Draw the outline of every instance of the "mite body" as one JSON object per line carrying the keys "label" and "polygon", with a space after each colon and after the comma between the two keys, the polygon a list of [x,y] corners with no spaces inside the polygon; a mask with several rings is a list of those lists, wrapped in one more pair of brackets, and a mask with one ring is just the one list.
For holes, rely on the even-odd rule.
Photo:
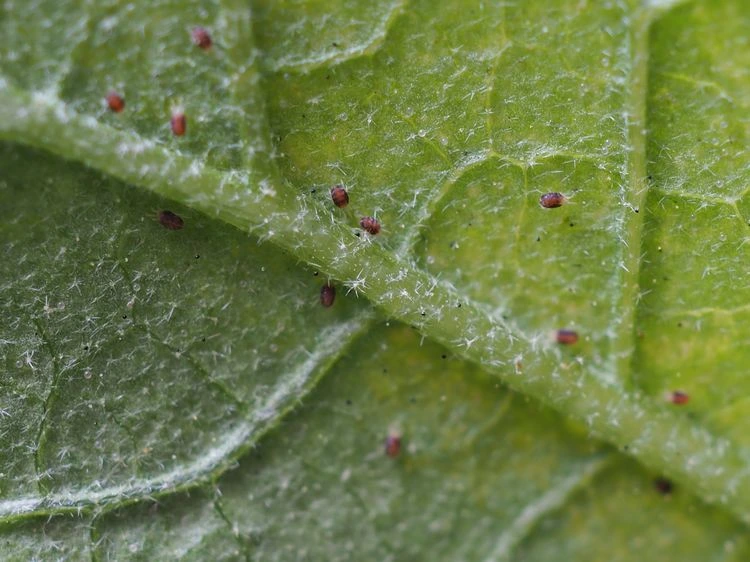
{"label": "mite body", "polygon": [[175,111],[172,115],[170,123],[171,129],[175,136],[183,136],[186,131],[186,117],[183,111]]}
{"label": "mite body", "polygon": [[335,185],[331,190],[331,197],[333,202],[337,207],[342,208],[346,207],[349,202],[349,197],[347,192],[345,188],[340,185]]}
{"label": "mite body", "polygon": [[106,95],[105,99],[110,110],[116,113],[119,113],[123,111],[125,106],[125,102],[122,96],[115,91],[111,91]]}
{"label": "mite body", "polygon": [[163,210],[159,212],[158,219],[161,225],[170,230],[181,230],[184,226],[184,222],[182,218],[178,215],[168,210]]}
{"label": "mite body", "polygon": [[556,334],[556,339],[557,343],[564,345],[572,345],[577,343],[579,337],[577,332],[573,330],[569,329],[559,329]]}
{"label": "mite body", "polygon": [[556,192],[552,192],[541,195],[539,202],[543,208],[556,208],[562,206],[566,202],[566,198],[563,194]]}
{"label": "mite body", "polygon": [[360,219],[360,224],[361,228],[367,232],[372,235],[376,235],[380,232],[381,226],[377,219],[367,216]]}
{"label": "mite body", "polygon": [[192,29],[191,33],[191,37],[194,44],[203,50],[207,50],[211,48],[212,44],[212,40],[210,35],[208,31],[204,28],[200,26],[197,26]]}
{"label": "mite body", "polygon": [[336,293],[335,289],[336,288],[329,284],[325,284],[321,289],[320,294],[320,302],[323,307],[327,308],[331,307],[334,303]]}
{"label": "mite body", "polygon": [[395,432],[390,432],[386,438],[385,443],[385,452],[388,457],[393,458],[397,457],[400,453],[401,449],[401,435]]}

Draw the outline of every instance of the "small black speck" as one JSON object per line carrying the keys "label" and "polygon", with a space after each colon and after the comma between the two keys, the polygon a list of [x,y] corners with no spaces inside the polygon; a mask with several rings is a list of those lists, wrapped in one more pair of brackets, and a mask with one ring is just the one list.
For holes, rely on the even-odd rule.
{"label": "small black speck", "polygon": [[388,369],[387,368],[383,368],[382,372],[385,374],[389,373],[388,372]]}
{"label": "small black speck", "polygon": [[653,176],[652,175],[648,175],[647,178],[649,181],[653,179]]}
{"label": "small black speck", "polygon": [[317,271],[313,273],[313,276],[317,276],[319,275],[319,271],[318,273]]}
{"label": "small black speck", "polygon": [[122,315],[122,319],[127,319],[127,315]]}
{"label": "small black speck", "polygon": [[569,224],[570,227],[574,227],[575,225],[576,224],[572,222],[570,223]]}
{"label": "small black speck", "polygon": [[654,485],[658,492],[664,495],[670,494],[673,489],[673,485],[671,481],[663,477],[659,477],[654,480]]}
{"label": "small black speck", "polygon": [[442,360],[443,359],[447,359],[447,355],[446,354],[442,354],[444,355],[441,355]]}
{"label": "small black speck", "polygon": [[87,345],[82,348],[87,351],[89,350],[89,346]]}
{"label": "small black speck", "polygon": [[628,451],[629,449],[629,445],[624,445],[623,448],[623,450]]}
{"label": "small black speck", "polygon": [[326,75],[325,79],[328,80],[330,80],[330,74]]}
{"label": "small black speck", "polygon": [[635,213],[639,213],[639,208],[636,208],[634,209]]}
{"label": "small black speck", "polygon": [[682,327],[683,326],[682,322],[678,322],[677,325],[678,327]]}
{"label": "small black speck", "polygon": [[542,239],[538,236],[536,239],[537,242],[540,242],[541,240]]}
{"label": "small black speck", "polygon": [[346,402],[347,405],[351,405],[352,403],[351,399],[347,399]]}
{"label": "small black speck", "polygon": [[426,316],[426,313],[425,312],[421,312],[421,316],[424,317]]}
{"label": "small black speck", "polygon": [[206,342],[206,338],[204,337],[202,337],[201,341],[204,342]]}
{"label": "small black speck", "polygon": [[360,235],[362,234],[358,231],[354,233],[356,234],[355,235],[358,237],[362,236]]}
{"label": "small black speck", "polygon": [[315,194],[317,190],[315,189],[311,189],[310,193],[313,194]]}
{"label": "small black speck", "polygon": [[457,306],[457,308],[462,308],[460,307],[462,306],[460,302]]}
{"label": "small black speck", "polygon": [[332,46],[334,47],[338,47],[340,45],[336,42],[332,42]]}
{"label": "small black speck", "polygon": [[411,403],[416,403],[416,399],[415,397],[411,397],[410,400]]}
{"label": "small black speck", "polygon": [[200,259],[200,255],[198,254],[196,254],[195,257],[195,259]]}

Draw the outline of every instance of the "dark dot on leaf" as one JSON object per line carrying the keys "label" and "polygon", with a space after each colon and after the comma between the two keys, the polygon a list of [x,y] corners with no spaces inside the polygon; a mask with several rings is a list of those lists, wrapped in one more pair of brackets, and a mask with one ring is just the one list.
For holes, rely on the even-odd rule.
{"label": "dark dot on leaf", "polygon": [[201,341],[204,342],[206,342],[206,337],[202,337]]}
{"label": "dark dot on leaf", "polygon": [[538,236],[536,239],[537,242],[540,242],[541,240],[542,239]]}
{"label": "dark dot on leaf", "polygon": [[204,50],[208,50],[212,45],[212,40],[208,31],[204,28],[200,26],[197,26],[192,29],[191,33],[191,37],[194,44],[200,48]]}
{"label": "dark dot on leaf", "polygon": [[311,194],[315,194],[317,190],[315,189],[311,189],[310,192]]}
{"label": "dark dot on leaf", "polygon": [[184,226],[184,222],[182,218],[178,215],[168,210],[164,210],[159,212],[158,219],[161,225],[170,230],[181,230]]}
{"label": "dark dot on leaf", "polygon": [[421,316],[424,317],[426,316],[426,313],[425,312],[421,312]]}
{"label": "dark dot on leaf", "polygon": [[184,112],[180,111],[175,111],[172,115],[170,122],[171,130],[175,136],[181,136],[185,135],[187,122]]}
{"label": "dark dot on leaf", "polygon": [[326,75],[325,79],[328,80],[330,80],[330,74],[328,75]]}
{"label": "dark dot on leaf", "polygon": [[338,47],[340,45],[336,42],[332,42],[332,46],[334,47]]}
{"label": "dark dot on leaf", "polygon": [[447,355],[446,354],[442,354],[444,355],[441,355],[442,360],[443,359],[447,359]]}
{"label": "dark dot on leaf", "polygon": [[383,368],[382,372],[385,374],[389,373],[388,372],[388,369],[387,368]]}
{"label": "dark dot on leaf", "polygon": [[683,323],[682,322],[678,322],[677,325],[678,327],[682,327],[683,325]]}
{"label": "dark dot on leaf", "polygon": [[673,489],[673,485],[671,481],[663,477],[659,477],[654,480],[654,486],[658,492],[664,495],[670,494]]}
{"label": "dark dot on leaf", "polygon": [[89,346],[87,345],[86,345],[82,348],[87,351],[89,350]]}
{"label": "dark dot on leaf", "polygon": [[360,235],[362,234],[358,231],[354,233],[356,234],[355,235],[358,237],[362,236]]}
{"label": "dark dot on leaf", "polygon": [[575,225],[576,224],[572,222],[570,223],[569,224],[570,227],[574,227]]}
{"label": "dark dot on leaf", "polygon": [[629,445],[624,445],[623,448],[624,451],[628,451],[629,449]]}
{"label": "dark dot on leaf", "polygon": [[652,175],[648,175],[647,178],[649,181],[653,179],[653,176]]}
{"label": "dark dot on leaf", "polygon": [[124,319],[127,319],[127,315],[122,315],[123,320]]}
{"label": "dark dot on leaf", "polygon": [[317,276],[319,275],[319,271],[318,273],[317,271],[313,273],[313,276]]}
{"label": "dark dot on leaf", "polygon": [[352,403],[351,399],[347,399],[346,402],[347,405],[351,405]]}
{"label": "dark dot on leaf", "polygon": [[411,397],[410,400],[411,403],[416,403],[416,399],[415,397]]}
{"label": "dark dot on leaf", "polygon": [[634,211],[635,213],[639,213],[639,208],[635,208]]}
{"label": "dark dot on leaf", "polygon": [[197,254],[193,257],[196,259],[200,259],[200,255],[198,254]]}

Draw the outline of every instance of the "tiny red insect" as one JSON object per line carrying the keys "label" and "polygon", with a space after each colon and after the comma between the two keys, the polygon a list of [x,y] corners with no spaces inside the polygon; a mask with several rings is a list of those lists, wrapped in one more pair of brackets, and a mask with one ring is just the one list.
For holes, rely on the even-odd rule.
{"label": "tiny red insect", "polygon": [[168,210],[161,210],[159,214],[158,218],[161,225],[170,230],[181,230],[184,226],[184,222],[182,218],[178,215]]}
{"label": "tiny red insect", "polygon": [[331,197],[334,203],[337,207],[342,208],[347,206],[349,202],[349,197],[347,192],[345,188],[340,185],[335,185],[331,190]]}
{"label": "tiny red insect", "polygon": [[575,344],[578,340],[578,334],[576,331],[568,329],[559,329],[556,334],[556,339],[557,343],[565,345],[570,345]]}
{"label": "tiny red insect", "polygon": [[186,118],[185,114],[181,111],[177,111],[173,113],[170,124],[172,131],[175,136],[181,136],[185,134],[186,130]]}
{"label": "tiny red insect", "polygon": [[365,216],[360,221],[360,226],[371,235],[376,235],[380,232],[381,226],[379,222],[373,217]]}
{"label": "tiny red insect", "polygon": [[325,284],[321,289],[320,296],[320,301],[322,306],[326,308],[331,307],[334,303],[336,292],[335,287],[329,284]]}
{"label": "tiny red insect", "polygon": [[677,390],[672,392],[668,395],[669,401],[676,405],[684,405],[688,403],[690,398],[688,394],[682,391]]}
{"label": "tiny red insect", "polygon": [[566,202],[566,198],[563,194],[556,192],[552,192],[541,195],[539,202],[543,208],[556,208],[562,206]]}
{"label": "tiny red insect", "polygon": [[385,441],[385,451],[387,456],[394,458],[398,456],[400,452],[401,448],[401,435],[392,431],[387,437]]}
{"label": "tiny red insect", "polygon": [[121,95],[114,91],[111,91],[107,94],[105,99],[110,110],[116,113],[119,113],[123,111],[125,106],[125,101]]}
{"label": "tiny red insect", "polygon": [[195,45],[204,50],[210,49],[212,45],[212,40],[210,35],[206,29],[200,26],[197,26],[192,29],[191,34],[192,40]]}
{"label": "tiny red insect", "polygon": [[661,494],[666,495],[672,493],[673,485],[671,481],[663,477],[659,477],[654,480],[654,486]]}

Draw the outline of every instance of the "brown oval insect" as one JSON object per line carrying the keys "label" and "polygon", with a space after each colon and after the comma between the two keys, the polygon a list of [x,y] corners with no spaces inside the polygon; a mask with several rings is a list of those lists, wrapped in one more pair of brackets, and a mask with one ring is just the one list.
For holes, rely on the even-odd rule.
{"label": "brown oval insect", "polygon": [[161,225],[170,230],[181,230],[184,226],[184,222],[182,218],[178,215],[168,210],[163,210],[159,212],[158,219]]}
{"label": "brown oval insect", "polygon": [[566,202],[566,198],[563,194],[556,192],[552,192],[541,195],[539,202],[543,208],[556,208],[562,206]]}
{"label": "brown oval insect", "polygon": [[345,188],[341,185],[335,185],[331,190],[331,197],[334,203],[337,207],[342,208],[347,206],[349,202],[349,198],[348,193]]}
{"label": "brown oval insect", "polygon": [[194,44],[203,50],[207,50],[211,48],[212,44],[212,40],[210,35],[204,27],[200,26],[197,26],[192,29],[191,33],[191,37]]}
{"label": "brown oval insect", "polygon": [[394,432],[390,432],[386,438],[385,443],[385,452],[387,456],[393,458],[397,457],[400,453],[401,449],[401,435]]}
{"label": "brown oval insect", "polygon": [[172,132],[176,136],[181,136],[185,134],[186,130],[186,117],[183,111],[177,111],[172,114],[170,123]]}
{"label": "brown oval insect", "polygon": [[688,403],[690,398],[686,392],[678,390],[675,390],[668,394],[668,400],[672,403],[676,405],[684,405]]}
{"label": "brown oval insect", "polygon": [[572,345],[577,343],[579,337],[577,332],[573,330],[569,329],[559,329],[556,334],[556,339],[557,343],[564,345]]}
{"label": "brown oval insect", "polygon": [[123,111],[125,106],[125,101],[121,95],[114,91],[109,91],[105,98],[105,99],[110,110],[116,113],[119,113]]}
{"label": "brown oval insect", "polygon": [[329,284],[325,284],[321,289],[320,294],[320,301],[322,306],[326,308],[331,307],[334,303],[336,292],[335,287]]}
{"label": "brown oval insect", "polygon": [[663,477],[659,477],[654,480],[654,485],[657,491],[664,495],[670,494],[673,489],[673,485],[671,481]]}
{"label": "brown oval insect", "polygon": [[380,232],[381,226],[377,219],[367,216],[360,219],[360,224],[361,228],[367,232],[372,235],[376,235]]}

